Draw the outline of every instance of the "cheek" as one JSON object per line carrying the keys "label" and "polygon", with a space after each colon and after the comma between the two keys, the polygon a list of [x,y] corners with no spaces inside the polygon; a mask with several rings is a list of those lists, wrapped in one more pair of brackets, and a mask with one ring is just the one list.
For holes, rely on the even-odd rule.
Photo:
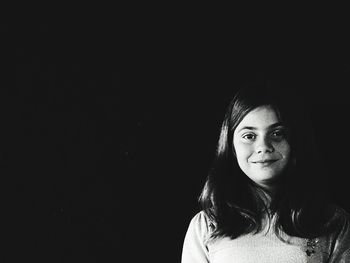
{"label": "cheek", "polygon": [[288,142],[283,142],[285,143],[281,143],[275,146],[275,150],[276,148],[278,152],[285,158],[289,158],[291,151],[291,150],[290,146]]}
{"label": "cheek", "polygon": [[247,145],[240,143],[236,143],[234,144],[234,148],[236,155],[237,159],[247,159],[252,153],[252,148]]}

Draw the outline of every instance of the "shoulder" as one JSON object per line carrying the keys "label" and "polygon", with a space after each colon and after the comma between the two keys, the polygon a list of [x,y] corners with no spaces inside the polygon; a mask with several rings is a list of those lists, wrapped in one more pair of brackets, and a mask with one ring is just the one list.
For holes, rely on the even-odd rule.
{"label": "shoulder", "polygon": [[344,208],[334,203],[328,203],[326,207],[326,209],[328,216],[329,220],[327,224],[328,226],[328,230],[330,235],[337,235],[341,232],[343,232],[350,228],[349,223],[350,225],[350,216],[349,212],[344,209]]}
{"label": "shoulder", "polygon": [[204,211],[200,211],[193,216],[189,224],[185,237],[183,245],[182,256],[182,262],[209,262],[209,249],[207,245],[208,241],[210,237],[210,233],[209,229],[210,221],[208,217]]}
{"label": "shoulder", "polygon": [[334,225],[334,230],[330,237],[331,237],[331,242],[333,250],[331,254],[334,261],[330,262],[346,262],[350,261],[350,246],[349,248],[350,240],[350,215],[348,211],[341,207],[334,205],[334,220],[335,218]]}
{"label": "shoulder", "polygon": [[343,208],[338,206],[336,206],[336,211],[339,215],[341,217],[345,219],[345,220],[349,220],[350,218],[350,213]]}
{"label": "shoulder", "polygon": [[197,235],[205,239],[209,238],[210,235],[212,231],[213,226],[213,222],[205,212],[206,211],[200,210],[202,211],[197,212],[192,218],[190,222],[188,231],[194,232]]}
{"label": "shoulder", "polygon": [[331,204],[330,206],[332,211],[334,211],[334,219],[342,225],[348,225],[350,222],[350,215],[348,211],[338,205],[334,204]]}
{"label": "shoulder", "polygon": [[196,227],[201,229],[202,231],[206,231],[206,232],[210,231],[210,230],[212,223],[212,222],[209,217],[205,212],[204,210],[201,210],[194,215],[191,220],[190,225],[192,225]]}
{"label": "shoulder", "polygon": [[345,209],[338,206],[336,208],[336,215],[338,216],[340,224],[341,224],[341,233],[342,231],[344,235],[346,233],[350,240],[350,216],[349,212],[345,210]]}
{"label": "shoulder", "polygon": [[332,204],[333,217],[331,222],[330,233],[331,240],[335,241],[338,245],[350,244],[350,215],[348,211],[338,205]]}

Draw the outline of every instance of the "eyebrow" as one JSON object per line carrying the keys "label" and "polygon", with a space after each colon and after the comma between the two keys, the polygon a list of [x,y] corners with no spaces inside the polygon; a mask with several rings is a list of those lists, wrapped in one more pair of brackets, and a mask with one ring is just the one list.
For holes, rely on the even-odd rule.
{"label": "eyebrow", "polygon": [[[276,123],[275,123],[267,127],[269,128],[266,129],[271,129],[281,126],[285,127],[283,126],[285,126],[282,122],[278,122]],[[256,130],[259,128],[252,126],[244,126],[237,131],[238,132],[239,132],[246,129],[249,130]]]}

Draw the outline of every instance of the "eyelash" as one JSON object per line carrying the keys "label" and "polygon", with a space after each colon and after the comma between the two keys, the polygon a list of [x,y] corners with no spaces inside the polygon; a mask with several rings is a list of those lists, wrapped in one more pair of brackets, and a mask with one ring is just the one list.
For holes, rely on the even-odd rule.
{"label": "eyelash", "polygon": [[256,136],[256,135],[252,133],[247,133],[249,134],[245,134],[241,137],[244,139],[248,140],[252,140],[253,138],[247,138],[247,136],[253,136],[254,138],[255,140]]}
{"label": "eyelash", "polygon": [[276,130],[271,133],[272,134],[277,134],[277,136],[282,137],[286,136],[285,135],[285,132],[282,130]]}

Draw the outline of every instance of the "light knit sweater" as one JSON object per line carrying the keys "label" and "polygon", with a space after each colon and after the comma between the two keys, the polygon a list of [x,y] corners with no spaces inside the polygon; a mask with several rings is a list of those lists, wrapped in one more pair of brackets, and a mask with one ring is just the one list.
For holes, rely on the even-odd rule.
{"label": "light knit sweater", "polygon": [[[281,241],[274,232],[273,227],[266,226],[264,230],[257,234],[248,234],[237,238],[233,240],[227,237],[213,240],[209,239],[210,232],[209,219],[202,210],[192,218],[187,231],[183,245],[182,256],[182,263],[294,263],[315,262],[319,263],[328,262],[334,262],[341,263],[350,262],[350,235],[349,216],[343,209],[338,209],[338,212],[342,218],[342,223],[335,232],[328,236],[312,240],[288,236],[282,232],[282,237],[288,241],[286,242]],[[270,223],[274,224],[274,217]]]}

